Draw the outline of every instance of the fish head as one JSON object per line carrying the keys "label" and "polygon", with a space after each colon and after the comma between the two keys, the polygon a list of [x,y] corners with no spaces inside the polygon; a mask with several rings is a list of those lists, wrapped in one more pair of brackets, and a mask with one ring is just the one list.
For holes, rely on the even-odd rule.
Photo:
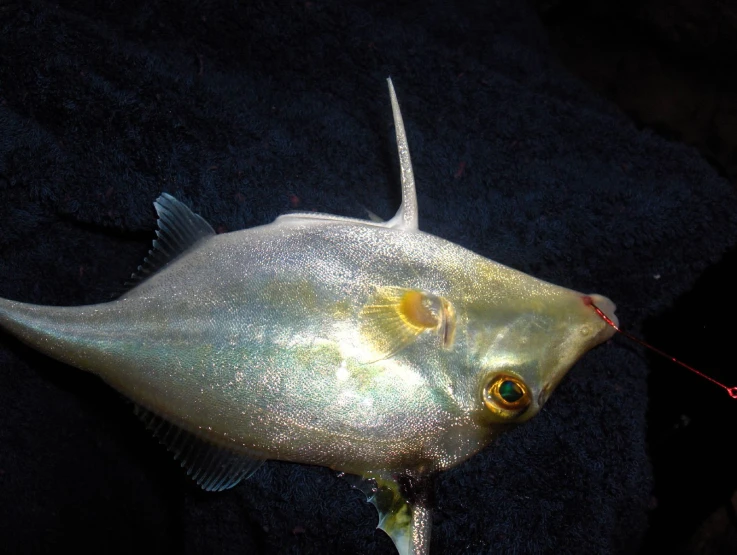
{"label": "fish head", "polygon": [[599,315],[592,304],[599,308],[617,326],[614,303],[601,295],[588,295],[551,284],[506,268],[495,272],[494,282],[485,290],[476,287],[477,294],[468,295],[466,305],[459,311],[464,313],[464,367],[471,386],[465,392],[469,408],[474,405],[476,415],[486,425],[517,424],[528,420],[537,414],[571,367],[589,350],[611,337],[617,331]]}

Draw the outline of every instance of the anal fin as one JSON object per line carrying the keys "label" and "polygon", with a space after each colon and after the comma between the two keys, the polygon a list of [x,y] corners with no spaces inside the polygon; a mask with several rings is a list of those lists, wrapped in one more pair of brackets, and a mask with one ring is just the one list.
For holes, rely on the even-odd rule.
{"label": "anal fin", "polygon": [[136,406],[135,413],[159,441],[163,445],[171,452],[192,479],[206,491],[221,491],[231,488],[254,473],[266,459],[253,452],[239,451],[216,445],[202,439],[146,409]]}

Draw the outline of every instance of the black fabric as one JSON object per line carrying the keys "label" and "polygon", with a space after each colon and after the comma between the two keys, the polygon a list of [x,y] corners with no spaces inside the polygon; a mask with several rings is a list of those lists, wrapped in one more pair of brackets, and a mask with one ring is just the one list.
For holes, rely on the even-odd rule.
{"label": "black fabric", "polygon": [[[647,317],[665,309],[737,240],[737,199],[732,189],[694,151],[637,129],[614,107],[595,97],[557,65],[534,13],[515,0],[476,4],[312,1],[287,3],[181,2],[115,2],[0,2],[0,296],[35,303],[75,305],[105,301],[144,259],[155,229],[154,200],[163,190],[190,204],[220,233],[266,223],[294,208],[365,218],[367,208],[388,219],[399,205],[400,189],[386,76],[392,75],[404,115],[418,185],[420,227],[502,263],[555,283],[614,299],[623,326],[638,332]],[[328,469],[269,461],[238,488],[219,494],[201,492],[131,414],[130,406],[100,380],[46,358],[0,333],[0,536],[6,552],[28,553],[67,549],[85,553],[394,553],[391,541],[376,527],[376,510]],[[589,353],[573,368],[540,415],[467,462],[441,475],[436,483],[432,553],[633,553],[645,529],[652,484],[645,444],[646,362],[637,349],[615,339]]]}

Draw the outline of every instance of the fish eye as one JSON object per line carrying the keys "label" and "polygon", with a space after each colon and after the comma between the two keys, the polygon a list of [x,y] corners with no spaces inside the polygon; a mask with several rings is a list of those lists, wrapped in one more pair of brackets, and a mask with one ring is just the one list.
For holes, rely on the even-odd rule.
{"label": "fish eye", "polygon": [[506,419],[517,417],[523,413],[530,405],[530,393],[528,388],[524,382],[517,377],[505,374],[494,376],[483,389],[483,398],[486,408],[496,415]]}

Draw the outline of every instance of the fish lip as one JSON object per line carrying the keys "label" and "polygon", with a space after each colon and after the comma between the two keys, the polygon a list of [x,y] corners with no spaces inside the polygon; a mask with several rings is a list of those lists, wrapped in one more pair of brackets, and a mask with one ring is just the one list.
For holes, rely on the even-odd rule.
{"label": "fish lip", "polygon": [[616,329],[619,325],[619,320],[615,313],[616,309],[616,304],[606,297],[596,294],[591,294],[584,297],[586,304],[592,304],[602,312],[614,325],[613,327],[609,322],[604,322],[611,330],[611,334],[609,336],[616,332]]}

